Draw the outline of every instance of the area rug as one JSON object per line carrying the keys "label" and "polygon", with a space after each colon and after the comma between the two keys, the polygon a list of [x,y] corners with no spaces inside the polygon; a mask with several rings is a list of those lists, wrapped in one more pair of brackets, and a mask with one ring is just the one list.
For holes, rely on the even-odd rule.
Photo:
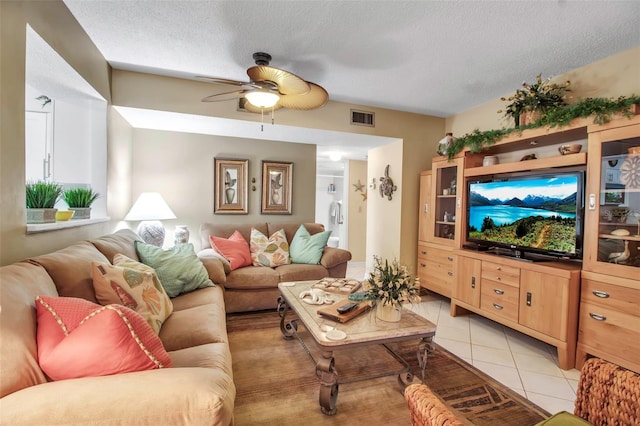
{"label": "area rug", "polygon": [[[274,310],[256,313],[227,315],[227,326],[233,360],[234,381],[237,389],[234,412],[236,425],[328,425],[339,424],[362,425],[410,425],[410,416],[396,373],[404,367],[381,346],[374,345],[334,352],[340,385],[337,401],[337,412],[333,417],[322,414],[319,407],[319,383],[312,360],[320,358],[320,352],[301,324],[298,331],[307,349],[297,340],[284,340],[279,328],[279,316]],[[477,425],[533,425],[547,417],[548,413],[439,346],[435,345],[434,352],[429,355],[424,382],[470,423]],[[409,341],[392,345],[393,349],[405,358],[415,376],[414,383],[421,381],[416,355],[417,341]],[[381,377],[385,373],[392,375]]]}

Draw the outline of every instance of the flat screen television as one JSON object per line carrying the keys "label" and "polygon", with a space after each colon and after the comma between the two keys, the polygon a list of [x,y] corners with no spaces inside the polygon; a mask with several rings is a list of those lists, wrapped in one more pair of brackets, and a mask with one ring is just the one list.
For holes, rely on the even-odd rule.
{"label": "flat screen television", "polygon": [[480,181],[467,181],[467,224],[466,241],[482,248],[508,249],[516,257],[524,257],[525,251],[559,258],[582,259],[582,232],[584,176],[584,171],[549,173],[530,173],[522,175],[496,176],[490,180]]}

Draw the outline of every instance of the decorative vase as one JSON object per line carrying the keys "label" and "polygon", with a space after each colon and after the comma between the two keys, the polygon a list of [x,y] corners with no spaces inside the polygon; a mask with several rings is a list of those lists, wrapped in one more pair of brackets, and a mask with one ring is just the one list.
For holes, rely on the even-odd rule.
{"label": "decorative vase", "polygon": [[535,123],[537,121],[542,117],[542,112],[539,110],[525,110],[520,114],[519,119],[519,126],[522,126]]}
{"label": "decorative vase", "polygon": [[56,223],[56,215],[57,209],[53,208],[26,208],[27,216],[27,224]]}
{"label": "decorative vase", "polygon": [[398,308],[392,305],[379,302],[376,306],[376,317],[381,320],[387,322],[397,322],[401,320],[402,308]]}
{"label": "decorative vase", "polygon": [[174,233],[174,245],[179,245],[188,243],[190,234],[188,229],[186,225],[177,225],[175,230]]}
{"label": "decorative vase", "polygon": [[90,217],[91,208],[90,207],[86,208],[74,208],[70,207],[69,210],[75,211],[71,219],[72,220],[85,219],[89,219]]}
{"label": "decorative vase", "polygon": [[226,203],[229,204],[233,204],[235,196],[235,189],[233,188],[227,188],[225,191],[226,199]]}

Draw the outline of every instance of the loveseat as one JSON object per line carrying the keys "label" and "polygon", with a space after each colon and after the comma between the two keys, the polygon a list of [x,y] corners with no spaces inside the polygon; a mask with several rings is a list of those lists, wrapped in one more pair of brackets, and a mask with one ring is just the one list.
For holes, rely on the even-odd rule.
{"label": "loveseat", "polygon": [[[109,375],[53,380],[41,369],[37,343],[41,300],[58,301],[62,300],[97,303],[92,277],[92,261],[105,265],[122,255],[134,260],[139,259],[133,242],[140,238],[131,230],[123,230],[94,240],[79,242],[60,250],[0,268],[0,391],[0,424],[15,425],[91,424],[95,425],[136,424],[176,425],[228,425],[233,423],[233,410],[236,390],[233,382],[232,363],[226,329],[226,321],[222,287],[212,285],[170,298],[174,310],[163,323],[158,335],[170,363],[170,368],[159,368]],[[107,350],[94,362],[99,368],[108,355]],[[74,353],[86,353],[86,346],[74,346]],[[69,366],[73,367],[73,358],[69,356]],[[118,312],[127,313],[124,305]],[[194,261],[199,262],[192,249]],[[135,323],[125,321],[128,326]]]}
{"label": "loveseat", "polygon": [[214,250],[211,245],[211,237],[230,238],[237,230],[250,246],[252,227],[267,237],[282,229],[290,246],[302,224],[311,236],[325,232],[324,225],[316,223],[282,223],[222,224],[205,223],[200,226],[200,236],[201,250],[198,254],[208,271],[212,281],[224,287],[224,299],[227,313],[263,310],[275,308],[279,294],[278,287],[279,282],[310,280],[315,280],[327,277],[341,278],[346,276],[347,263],[351,258],[351,253],[347,250],[325,245],[318,264],[300,263],[291,263],[275,267],[255,266],[246,266],[232,270],[230,264],[224,256]]}

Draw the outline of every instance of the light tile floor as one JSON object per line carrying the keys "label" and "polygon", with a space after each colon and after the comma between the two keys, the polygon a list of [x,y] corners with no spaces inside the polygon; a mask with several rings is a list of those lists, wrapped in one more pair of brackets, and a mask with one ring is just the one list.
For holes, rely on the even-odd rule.
{"label": "light tile floor", "polygon": [[[579,374],[578,370],[561,370],[558,366],[557,353],[554,347],[485,318],[475,314],[455,317],[450,317],[450,299],[431,293],[422,297],[422,303],[407,307],[438,325],[435,342],[493,378],[512,389],[552,414],[561,411],[573,412]],[[365,279],[365,262],[349,262],[347,277],[358,279]]]}

